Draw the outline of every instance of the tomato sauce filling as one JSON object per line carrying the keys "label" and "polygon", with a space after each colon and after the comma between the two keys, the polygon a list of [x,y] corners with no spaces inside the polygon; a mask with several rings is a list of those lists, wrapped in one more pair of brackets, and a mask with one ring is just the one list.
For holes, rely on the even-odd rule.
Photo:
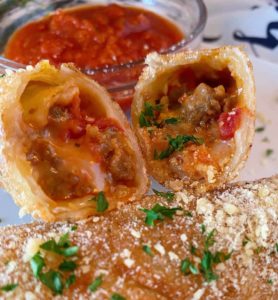
{"label": "tomato sauce filling", "polygon": [[162,180],[169,178],[200,180],[204,179],[212,183],[219,172],[223,170],[232,157],[235,145],[234,138],[235,133],[240,127],[243,109],[239,107],[238,94],[235,82],[228,69],[208,71],[204,64],[203,66],[193,65],[179,70],[169,78],[166,85],[161,90],[157,98],[149,102],[145,102],[144,107],[139,118],[140,127],[149,144],[149,158],[152,162],[153,169],[159,171]]}
{"label": "tomato sauce filling", "polygon": [[121,6],[114,4],[104,6],[87,6],[65,10],[58,10],[53,14],[42,19],[28,24],[18,29],[7,44],[4,55],[9,58],[21,63],[33,65],[43,59],[48,59],[52,64],[57,65],[66,62],[73,62],[78,67],[82,69],[92,69],[125,63],[144,58],[149,53],[153,51],[161,51],[166,49],[182,40],[184,36],[180,29],[169,21],[152,12],[138,8]]}
{"label": "tomato sauce filling", "polygon": [[108,198],[115,197],[122,198],[129,197],[136,188],[135,154],[122,127],[118,121],[105,115],[104,111],[98,104],[96,109],[87,95],[81,93],[75,85],[68,86],[44,103],[32,102],[28,101],[30,94],[34,88],[42,89],[43,83],[31,82],[26,88],[21,100],[23,108],[23,117],[29,139],[26,152],[26,159],[31,165],[36,178],[43,191],[53,200],[58,201],[69,200],[83,197],[103,191]]}

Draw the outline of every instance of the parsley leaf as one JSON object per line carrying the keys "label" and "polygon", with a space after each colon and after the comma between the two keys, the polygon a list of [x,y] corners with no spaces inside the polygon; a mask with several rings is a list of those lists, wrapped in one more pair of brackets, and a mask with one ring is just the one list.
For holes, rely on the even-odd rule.
{"label": "parsley leaf", "polygon": [[14,290],[18,285],[19,284],[7,284],[7,285],[0,287],[0,290],[5,292],[9,292]]}
{"label": "parsley leaf", "polygon": [[151,250],[150,246],[146,245],[142,245],[144,246],[142,248],[144,252],[151,256],[154,256]]}
{"label": "parsley leaf", "polygon": [[103,283],[102,276],[101,274],[100,276],[99,276],[93,281],[89,287],[88,287],[91,292],[95,292],[98,288],[100,285],[101,287],[102,281]]}
{"label": "parsley leaf", "polygon": [[153,188],[153,192],[158,196],[164,198],[168,201],[173,201],[175,194],[171,192],[164,192],[158,191],[154,189]]}
{"label": "parsley leaf", "polygon": [[78,227],[77,225],[73,225],[71,228],[71,231],[76,231]]}
{"label": "parsley leaf", "polygon": [[173,118],[169,118],[164,120],[165,124],[176,124],[180,122],[180,119],[178,118],[171,117]]}
{"label": "parsley leaf", "polygon": [[183,261],[182,259],[181,266],[181,272],[185,274],[185,275],[189,275],[190,273],[195,275],[199,274],[199,272],[196,266],[188,259],[184,259]]}
{"label": "parsley leaf", "polygon": [[185,211],[185,214],[184,215],[188,217],[193,217],[192,213],[189,211]]}
{"label": "parsley leaf", "polygon": [[111,297],[111,300],[126,300],[124,297],[117,293],[113,293]]}
{"label": "parsley leaf", "polygon": [[33,273],[36,278],[39,278],[39,276],[42,270],[45,265],[45,261],[44,260],[41,256],[40,252],[39,252],[33,256],[30,261],[31,268]]}
{"label": "parsley leaf", "polygon": [[273,284],[273,280],[272,279],[268,279],[267,282],[268,284],[272,285]]}
{"label": "parsley leaf", "polygon": [[204,251],[204,254],[201,260],[201,267],[200,267],[202,274],[203,272],[204,277],[207,282],[212,282],[210,281],[216,280],[218,279],[218,275],[214,273],[212,269],[213,261],[213,256],[211,252],[209,251]]}
{"label": "parsley leaf", "polygon": [[274,151],[273,149],[267,149],[265,152],[265,156],[268,157],[272,155]]}
{"label": "parsley leaf", "polygon": [[49,270],[48,272],[44,273],[41,274],[40,277],[41,282],[47,286],[49,288],[56,294],[62,294],[63,288],[63,284],[62,280],[61,275],[60,273],[53,270]]}
{"label": "parsley leaf", "polygon": [[278,251],[278,243],[276,243],[275,246],[277,253]]}
{"label": "parsley leaf", "polygon": [[201,138],[196,137],[191,135],[178,135],[174,138],[170,136],[167,137],[169,146],[166,149],[159,153],[155,149],[154,155],[154,159],[157,160],[161,160],[170,156],[173,152],[182,150],[185,144],[186,144],[190,142],[200,145],[204,143],[204,140]]}
{"label": "parsley leaf", "polygon": [[76,276],[73,274],[71,274],[66,280],[65,284],[66,288],[68,288],[73,284],[74,284],[76,280]]}
{"label": "parsley leaf", "polygon": [[201,226],[201,230],[202,234],[204,234],[206,230],[206,228],[204,224],[201,224],[200,228]]}
{"label": "parsley leaf", "polygon": [[213,237],[215,232],[215,229],[213,229],[208,235],[206,238],[205,243],[205,250],[209,250],[207,249],[212,246],[215,242],[215,241]]}
{"label": "parsley leaf", "polygon": [[96,196],[91,199],[94,201],[96,201],[97,205],[97,212],[103,212],[107,210],[109,206],[109,204],[105,196],[104,192],[100,191],[102,192],[99,192]]}
{"label": "parsley leaf", "polygon": [[71,244],[69,240],[69,236],[68,234],[64,234],[60,239],[58,243],[53,239],[50,240],[40,245],[40,248],[45,250],[48,251],[68,257],[76,255],[78,251],[78,246],[71,246]]}
{"label": "parsley leaf", "polygon": [[263,132],[265,129],[265,127],[263,126],[259,127],[258,126],[255,130],[255,132],[260,133],[258,132]]}
{"label": "parsley leaf", "polygon": [[66,260],[62,262],[59,266],[59,270],[65,272],[73,271],[75,270],[77,266],[75,262],[73,261],[66,261]]}
{"label": "parsley leaf", "polygon": [[157,204],[154,205],[151,210],[145,209],[143,208],[139,209],[145,213],[146,213],[145,223],[149,226],[154,226],[154,221],[157,220],[164,220],[164,216],[165,217],[172,219],[174,214],[179,210],[182,210],[182,208],[178,207],[172,208],[168,208],[157,203]]}
{"label": "parsley leaf", "polygon": [[155,119],[155,112],[160,112],[162,108],[162,106],[161,104],[155,105],[150,104],[152,103],[146,102],[144,104],[144,109],[141,113],[139,117],[139,124],[141,128],[144,127],[149,127],[156,124]]}

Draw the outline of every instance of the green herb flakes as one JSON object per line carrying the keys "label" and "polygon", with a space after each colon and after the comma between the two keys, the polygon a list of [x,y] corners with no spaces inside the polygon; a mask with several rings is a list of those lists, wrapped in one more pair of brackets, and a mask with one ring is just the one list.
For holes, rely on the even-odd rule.
{"label": "green herb flakes", "polygon": [[196,137],[191,135],[179,135],[174,138],[170,136],[167,137],[169,146],[164,150],[162,152],[158,153],[156,149],[154,152],[154,159],[157,160],[161,160],[170,156],[173,152],[182,150],[185,144],[186,144],[190,142],[200,145],[204,143],[204,140],[201,138]]}
{"label": "green herb flakes", "polygon": [[44,284],[56,294],[62,294],[63,288],[63,284],[61,274],[58,272],[53,270],[49,270],[48,272],[40,274],[40,279],[43,284]]}
{"label": "green herb flakes", "polygon": [[169,118],[164,120],[164,123],[167,124],[176,124],[180,122],[181,120],[178,118],[176,118],[172,117],[174,118]]}
{"label": "green herb flakes", "polygon": [[124,297],[117,293],[113,293],[111,297],[111,300],[126,300]]}
{"label": "green herb flakes", "polygon": [[192,275],[197,275],[199,272],[196,266],[188,259],[184,259],[183,261],[182,259],[181,266],[181,272],[185,275],[194,274]]}
{"label": "green herb flakes", "polygon": [[71,228],[71,231],[76,231],[78,227],[77,225],[73,225]]}
{"label": "green herb flakes", "polygon": [[268,279],[267,282],[267,284],[272,285],[273,284],[273,280],[272,279]]}
{"label": "green herb flakes", "polygon": [[173,200],[175,196],[175,194],[171,192],[164,192],[158,191],[154,189],[153,188],[153,192],[158,196],[164,198],[168,201],[173,201]]}
{"label": "green herb flakes", "polygon": [[78,251],[79,248],[76,246],[71,246],[71,244],[69,240],[69,236],[68,234],[64,234],[60,239],[58,243],[53,239],[50,240],[40,245],[40,248],[47,251],[53,252],[57,254],[62,255],[66,257],[70,257],[76,255]]}
{"label": "green herb flakes", "polygon": [[265,156],[267,157],[271,156],[274,152],[274,150],[272,149],[267,149],[265,152]]}
{"label": "green herb flakes", "polygon": [[18,284],[7,284],[7,285],[0,287],[0,290],[4,292],[9,292],[15,290],[18,286]]}
{"label": "green herb flakes", "polygon": [[65,272],[67,272],[74,271],[77,267],[76,263],[73,261],[66,261],[66,260],[62,262],[59,266],[59,270]]}
{"label": "green herb flakes", "polygon": [[101,285],[103,281],[102,279],[102,275],[99,276],[91,283],[89,287],[88,287],[91,292],[95,292]]}
{"label": "green herb flakes", "polygon": [[[77,280],[74,274],[69,275],[66,280],[63,273],[66,272],[73,272],[77,268],[77,264],[73,261],[65,260],[59,264],[58,270],[50,270],[44,273],[43,269],[46,265],[45,261],[40,252],[39,252],[33,256],[30,261],[30,264],[33,275],[56,294],[62,294],[64,287],[68,288]],[[72,244],[69,238],[69,232],[60,237],[59,241],[57,242],[53,239],[50,240],[40,245],[40,248],[46,251],[54,253],[59,255],[63,257],[71,257],[76,255],[78,251],[78,247]]]}
{"label": "green herb flakes", "polygon": [[[204,245],[204,249],[197,252],[197,248],[191,244],[190,249],[190,253],[195,256],[199,257],[201,261],[199,265],[195,265],[189,258],[184,259],[181,264],[181,272],[186,275],[194,274],[192,275],[202,274],[206,282],[210,282],[218,279],[218,275],[213,270],[214,265],[224,262],[231,258],[232,252],[228,253],[220,252],[222,251],[217,251],[216,253],[212,253],[209,248],[215,243],[214,237],[215,229],[208,233],[205,237]],[[206,233],[206,229],[203,223],[201,226],[202,235]]]}
{"label": "green herb flakes", "polygon": [[39,276],[42,270],[45,265],[45,262],[40,253],[39,251],[37,254],[32,257],[30,261],[31,269],[33,273],[33,275],[37,278],[39,278]]}
{"label": "green herb flakes", "polygon": [[145,245],[144,244],[142,248],[144,252],[150,256],[153,256],[153,254],[150,247],[151,246]]}
{"label": "green herb flakes", "polygon": [[179,207],[172,208],[168,208],[159,204],[155,204],[152,209],[148,210],[148,209],[141,208],[140,210],[144,212],[146,214],[145,223],[149,226],[154,226],[154,221],[159,220],[163,221],[165,217],[172,219],[174,214],[179,210],[183,210]]}
{"label": "green herb flakes", "polygon": [[104,192],[99,192],[96,196],[91,199],[94,201],[96,201],[97,205],[97,212],[103,212],[107,210],[109,206],[109,204],[105,196]]}
{"label": "green herb flakes", "polygon": [[187,217],[193,217],[192,213],[189,211],[185,211],[184,215]]}
{"label": "green herb flakes", "polygon": [[200,228],[201,226],[201,230],[202,234],[204,234],[206,230],[206,228],[204,224],[201,224]]}
{"label": "green herb flakes", "polygon": [[265,127],[263,126],[259,127],[258,126],[255,130],[255,132],[259,133],[264,131],[265,129]]}
{"label": "green herb flakes", "polygon": [[68,288],[73,284],[76,282],[76,276],[73,274],[72,274],[66,279],[65,286],[67,288]]}
{"label": "green herb flakes", "polygon": [[276,243],[275,246],[276,251],[278,252],[278,243]]}
{"label": "green herb flakes", "polygon": [[156,114],[160,112],[162,108],[162,106],[161,104],[155,105],[150,104],[152,103],[146,102],[144,104],[144,111],[142,111],[139,117],[139,124],[141,128],[144,127],[150,127],[154,125],[156,126],[157,124],[156,120],[155,122],[156,116]]}

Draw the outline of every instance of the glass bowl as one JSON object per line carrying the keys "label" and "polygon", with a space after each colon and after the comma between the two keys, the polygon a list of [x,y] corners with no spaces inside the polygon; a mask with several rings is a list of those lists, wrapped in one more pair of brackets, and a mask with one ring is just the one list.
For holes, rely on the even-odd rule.
{"label": "glass bowl", "polygon": [[[200,45],[202,33],[206,23],[207,17],[206,8],[202,0],[107,0],[21,0],[17,1],[11,0],[0,1],[0,50],[2,54],[9,37],[19,27],[30,21],[38,19],[58,9],[90,4],[105,5],[114,3],[127,6],[134,6],[152,11],[166,18],[176,24],[184,34],[185,38],[162,53],[174,53],[188,48],[192,49],[196,48]],[[128,63],[95,69],[85,69],[81,71],[93,78],[108,89],[112,95],[123,107],[128,106],[133,94],[133,89],[141,72],[144,65],[144,59],[133,61]]]}

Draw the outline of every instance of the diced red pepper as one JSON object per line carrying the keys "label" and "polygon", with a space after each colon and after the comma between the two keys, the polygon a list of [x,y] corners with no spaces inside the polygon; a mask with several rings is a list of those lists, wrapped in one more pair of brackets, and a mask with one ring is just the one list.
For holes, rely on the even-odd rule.
{"label": "diced red pepper", "polygon": [[220,133],[220,138],[223,140],[228,140],[234,137],[236,130],[240,127],[241,117],[241,110],[240,108],[236,108],[229,112],[225,112],[221,114],[218,120],[218,122]]}

